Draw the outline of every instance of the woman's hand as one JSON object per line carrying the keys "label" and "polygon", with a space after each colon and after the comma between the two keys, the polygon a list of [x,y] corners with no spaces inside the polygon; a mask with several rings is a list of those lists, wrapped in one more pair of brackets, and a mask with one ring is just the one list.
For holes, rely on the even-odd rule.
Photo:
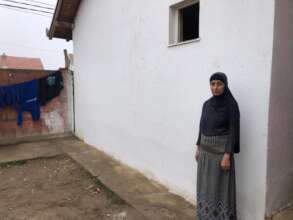
{"label": "woman's hand", "polygon": [[226,171],[230,170],[230,165],[231,167],[230,160],[230,155],[229,153],[225,153],[221,161],[221,168]]}
{"label": "woman's hand", "polygon": [[195,159],[198,163],[199,157],[199,146],[197,144],[195,156]]}

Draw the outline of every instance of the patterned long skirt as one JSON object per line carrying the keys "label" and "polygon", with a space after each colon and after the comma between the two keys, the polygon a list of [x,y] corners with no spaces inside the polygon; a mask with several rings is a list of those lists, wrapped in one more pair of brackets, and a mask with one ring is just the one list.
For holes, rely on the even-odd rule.
{"label": "patterned long skirt", "polygon": [[231,167],[229,171],[225,171],[221,169],[220,164],[223,157],[224,151],[224,144],[218,144],[217,146],[217,141],[210,142],[205,138],[203,136],[203,145],[201,141],[200,149],[200,153],[198,162],[197,179],[197,212],[199,220],[237,220],[236,209],[236,195],[235,172],[234,156],[232,155],[230,158],[231,163]]}

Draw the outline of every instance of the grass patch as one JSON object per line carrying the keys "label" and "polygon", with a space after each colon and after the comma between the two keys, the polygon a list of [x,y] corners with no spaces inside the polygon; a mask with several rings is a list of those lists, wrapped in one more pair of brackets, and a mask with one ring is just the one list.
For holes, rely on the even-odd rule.
{"label": "grass patch", "polygon": [[15,166],[21,166],[25,164],[26,164],[26,160],[20,160],[18,161],[1,162],[3,163],[0,162],[0,168],[7,168]]}

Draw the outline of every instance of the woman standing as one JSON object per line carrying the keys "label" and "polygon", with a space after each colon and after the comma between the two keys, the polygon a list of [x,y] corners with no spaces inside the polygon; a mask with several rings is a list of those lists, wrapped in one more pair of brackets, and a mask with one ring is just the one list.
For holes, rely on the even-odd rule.
{"label": "woman standing", "polygon": [[199,220],[237,220],[236,209],[236,188],[235,177],[234,154],[240,152],[239,140],[240,122],[240,115],[238,105],[229,89],[226,74],[218,72],[213,74],[210,78],[210,88],[213,96],[204,103],[202,110],[198,140],[196,144],[197,148],[195,158],[198,163],[197,178],[197,209]]}

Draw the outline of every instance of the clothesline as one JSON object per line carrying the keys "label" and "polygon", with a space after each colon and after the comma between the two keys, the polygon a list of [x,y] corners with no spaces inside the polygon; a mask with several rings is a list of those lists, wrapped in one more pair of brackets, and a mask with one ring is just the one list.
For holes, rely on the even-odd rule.
{"label": "clothesline", "polygon": [[[26,73],[24,74],[28,73],[35,72],[40,72],[53,73],[59,71],[60,71],[60,69],[58,70],[52,70],[36,69],[23,69],[7,68],[0,68],[0,71],[5,71],[9,72],[10,71],[12,72],[13,70],[13,73]],[[0,73],[1,75],[1,72]]]}

